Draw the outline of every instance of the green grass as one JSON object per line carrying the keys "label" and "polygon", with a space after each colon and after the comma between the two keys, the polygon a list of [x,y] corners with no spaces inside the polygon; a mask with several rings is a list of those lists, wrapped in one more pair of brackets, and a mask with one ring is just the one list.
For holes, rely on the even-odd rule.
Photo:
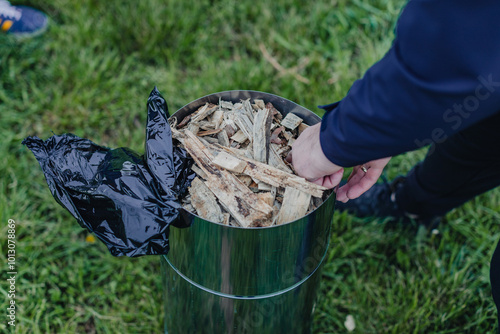
{"label": "green grass", "polygon": [[[20,142],[29,134],[41,137],[70,132],[110,147],[127,146],[142,153],[143,148],[146,98],[155,84],[167,99],[171,112],[197,98],[220,90],[241,89],[261,90],[283,96],[319,113],[316,106],[341,99],[355,80],[386,52],[392,41],[395,22],[405,1],[401,0],[271,1],[181,1],[56,0],[28,2],[49,14],[52,23],[47,33],[35,39],[20,42],[0,35],[0,202],[1,264],[5,263],[7,220],[11,218],[17,222],[17,333],[160,333],[163,329],[160,267],[158,257],[113,258],[102,243],[87,243],[88,233],[52,198],[36,160]],[[353,316],[357,326],[354,333],[494,333],[496,312],[489,287],[489,259],[500,235],[498,231],[500,191],[494,190],[451,212],[436,235],[429,231],[390,226],[381,221],[362,220],[343,214],[334,216],[332,244],[324,271],[321,294],[315,315],[314,333],[345,333],[344,321],[349,314]],[[420,150],[394,158],[386,170],[389,177],[408,171],[425,153]],[[262,46],[288,71],[278,72],[262,54]],[[8,330],[4,316],[8,298],[0,300],[1,318],[0,333]],[[2,264],[0,293],[6,297],[6,269]]]}

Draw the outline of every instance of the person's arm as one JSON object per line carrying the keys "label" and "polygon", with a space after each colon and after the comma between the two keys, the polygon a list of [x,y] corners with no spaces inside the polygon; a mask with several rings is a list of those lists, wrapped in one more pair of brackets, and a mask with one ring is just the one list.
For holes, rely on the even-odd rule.
{"label": "person's arm", "polygon": [[[355,82],[346,96],[340,103],[329,106],[321,124],[321,130],[318,136],[309,136],[308,140],[299,137],[293,149],[294,166],[316,165],[314,157],[296,154],[295,146],[314,146],[319,141],[322,152],[331,165],[322,169],[323,175],[313,175],[310,168],[299,168],[299,173],[320,181],[344,167],[358,166],[364,163],[380,163],[381,159],[392,156],[419,148],[435,142],[442,142],[449,136],[499,111],[500,106],[500,3],[496,0],[478,1],[456,0],[412,0],[407,4],[398,21],[394,43],[386,55],[366,72],[363,78]],[[367,190],[374,179],[365,185],[357,194]]]}
{"label": "person's arm", "polygon": [[400,16],[393,45],[385,56],[368,70],[362,79],[354,83],[346,97],[332,110],[323,117],[320,138],[323,151],[329,160],[337,165],[345,167],[355,166],[371,160],[392,156],[445,140],[449,136],[495,113],[500,111],[500,2],[496,0],[479,1],[459,0],[411,0]]}

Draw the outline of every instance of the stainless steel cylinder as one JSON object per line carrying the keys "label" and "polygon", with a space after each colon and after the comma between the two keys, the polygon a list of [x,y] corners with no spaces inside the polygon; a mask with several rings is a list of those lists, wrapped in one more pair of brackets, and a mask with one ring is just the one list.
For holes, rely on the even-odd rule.
{"label": "stainless steel cylinder", "polygon": [[[334,209],[335,195],[331,193],[320,207],[303,218],[281,225],[262,228],[244,228],[228,226],[208,221],[188,212],[183,212],[180,222],[170,229],[170,253],[161,259],[164,290],[165,332],[170,334],[205,333],[310,333],[318,287],[320,283],[322,263],[327,251],[330,238],[330,228]],[[248,98],[269,101],[284,114],[292,112],[303,118],[307,124],[314,124],[320,121],[319,117],[310,111],[290,101],[271,94],[253,91],[227,91],[206,96],[192,102],[177,111],[173,116],[181,120],[207,102],[218,103],[219,99],[235,102]]]}

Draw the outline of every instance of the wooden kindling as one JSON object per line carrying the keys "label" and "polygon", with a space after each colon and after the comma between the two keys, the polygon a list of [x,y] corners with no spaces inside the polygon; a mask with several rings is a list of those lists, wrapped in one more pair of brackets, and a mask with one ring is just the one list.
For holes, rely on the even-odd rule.
{"label": "wooden kindling", "polygon": [[[223,158],[219,157],[214,163],[220,167],[225,168],[234,172],[242,173],[250,176],[253,178],[276,187],[282,187],[286,186],[295,188],[316,197],[322,197],[323,193],[327,188],[321,186],[310,182],[301,177],[285,172],[276,168],[242,156],[237,156],[225,148],[217,145],[210,145],[219,155],[223,154]],[[242,164],[244,164],[244,168],[242,169]],[[233,167],[237,165],[237,169]]]}
{"label": "wooden kindling", "polygon": [[252,101],[248,99],[233,103],[219,99],[218,104],[207,103],[199,107],[197,111],[187,116],[179,123],[176,119],[170,122],[172,128],[173,138],[177,139],[195,161],[192,168],[198,176],[192,183],[189,193],[182,199],[183,207],[187,210],[197,214],[205,219],[235,226],[250,227],[260,227],[284,223],[301,217],[321,205],[325,188],[307,181],[303,178],[294,174],[293,167],[285,159],[298,135],[308,127],[299,116],[289,112],[285,117],[269,102],[257,99]]}
{"label": "wooden kindling", "polygon": [[222,205],[242,227],[268,226],[270,219],[273,208],[255,194],[236,177],[228,171],[213,164],[212,161],[214,157],[210,152],[196,136],[186,129],[182,134],[180,131],[174,130],[173,134],[175,138],[182,142],[185,148],[201,169],[205,172],[207,179],[206,184],[218,199]]}

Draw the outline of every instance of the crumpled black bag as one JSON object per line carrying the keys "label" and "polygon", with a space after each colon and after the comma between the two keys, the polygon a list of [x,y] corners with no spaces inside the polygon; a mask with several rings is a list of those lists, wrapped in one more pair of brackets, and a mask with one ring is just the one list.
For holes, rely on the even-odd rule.
{"label": "crumpled black bag", "polygon": [[80,138],[72,134],[55,135],[44,141],[36,137],[28,137],[23,142],[34,154],[42,169],[51,192],[55,199],[75,217],[81,226],[94,233],[108,248],[112,255],[134,257],[144,255],[152,255],[167,254],[169,249],[169,225],[175,222],[179,216],[180,202],[195,175],[191,170],[192,160],[185,150],[173,146],[171,130],[167,120],[168,110],[166,102],[155,87],[149,96],[147,104],[148,114],[146,131],[145,154],[142,156],[127,148],[112,149],[99,146],[87,139]]}

